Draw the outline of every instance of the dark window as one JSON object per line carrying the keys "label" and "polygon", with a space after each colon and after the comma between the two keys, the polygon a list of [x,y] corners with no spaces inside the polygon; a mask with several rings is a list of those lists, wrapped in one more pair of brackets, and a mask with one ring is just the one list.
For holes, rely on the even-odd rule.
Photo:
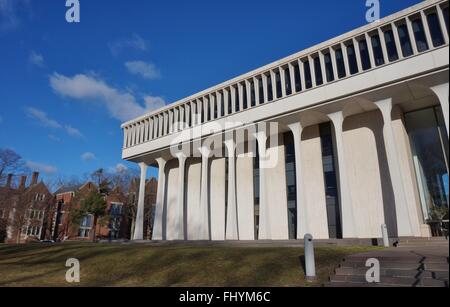
{"label": "dark window", "polygon": [[291,80],[290,73],[290,69],[288,66],[288,68],[284,70],[285,78],[285,83],[286,95],[291,95],[292,93]]}
{"label": "dark window", "polygon": [[342,49],[339,49],[335,50],[336,61],[338,76],[338,78],[342,78],[346,76],[345,64],[343,54]]}
{"label": "dark window", "polygon": [[236,112],[240,111],[240,100],[239,89],[237,85],[234,89],[235,101],[235,108]]}
{"label": "dark window", "polygon": [[231,93],[232,92],[228,91],[228,114],[232,114],[232,100]]}
{"label": "dark window", "polygon": [[443,9],[443,14],[446,26],[447,32],[448,34],[450,30],[449,29],[449,7],[445,7],[447,8]]}
{"label": "dark window", "polygon": [[387,52],[388,54],[388,58],[390,62],[398,60],[398,53],[397,48],[395,43],[395,39],[392,30],[387,30],[384,34],[386,45]]}
{"label": "dark window", "polygon": [[251,94],[251,105],[252,107],[256,105],[255,86],[254,82],[250,82],[252,83],[248,83],[250,84]]}
{"label": "dark window", "polygon": [[403,24],[403,25],[398,26],[398,32],[400,40],[402,51],[403,56],[406,57],[411,56],[413,53],[411,42],[408,31],[407,26]]}
{"label": "dark window", "polygon": [[359,45],[361,61],[363,70],[367,70],[371,68],[371,65],[369,52],[367,42],[365,39],[359,41]]}
{"label": "dark window", "polygon": [[379,35],[375,35],[371,37],[372,46],[375,59],[375,63],[377,67],[378,66],[385,64],[383,52]]}
{"label": "dark window", "polygon": [[258,83],[259,85],[259,103],[262,104],[264,103],[264,86],[262,78],[261,80],[260,78]]}
{"label": "dark window", "polygon": [[304,64],[305,83],[306,88],[308,89],[312,87],[312,78],[311,74],[310,65],[309,61],[305,61]]}
{"label": "dark window", "polygon": [[205,106],[203,102],[203,99],[199,101],[201,110],[201,123],[204,123],[205,121],[205,113],[206,111]]}
{"label": "dark window", "polygon": [[272,79],[270,74],[268,77],[267,75],[267,89],[268,97],[268,101],[272,101],[273,99],[272,83]]}
{"label": "dark window", "polygon": [[243,98],[242,96],[243,102],[243,108],[244,110],[248,108],[247,93],[247,87],[245,83],[243,85],[242,83],[242,88]]}
{"label": "dark window", "polygon": [[280,71],[278,71],[275,73],[276,85],[276,96],[277,98],[281,98],[282,96],[282,91],[281,76]]}
{"label": "dark window", "polygon": [[218,109],[219,105],[219,101],[218,98],[219,100],[218,94],[214,99],[214,105],[213,103],[214,112],[213,110],[214,118],[212,119],[217,119],[218,117],[219,110]]}
{"label": "dark window", "polygon": [[208,122],[209,121],[212,119],[211,116],[211,105],[210,101],[205,99],[207,106],[206,113],[207,111],[206,117]]}
{"label": "dark window", "polygon": [[444,41],[443,32],[442,32],[438,17],[436,13],[429,13],[427,17],[429,27],[432,40],[434,48],[440,46],[444,44]]}
{"label": "dark window", "polygon": [[347,52],[350,70],[350,74],[353,74],[351,75],[358,73],[358,67],[356,55],[355,48],[353,44],[351,44],[347,46]]}
{"label": "dark window", "polygon": [[320,59],[318,55],[315,59],[314,57],[314,65],[316,81],[316,86],[322,85],[323,83],[323,78],[322,73]]}
{"label": "dark window", "polygon": [[225,116],[225,104],[224,97],[223,93],[217,95],[218,103],[220,98],[221,117]]}
{"label": "dark window", "polygon": [[335,163],[335,157],[334,153],[331,123],[326,123],[319,126],[320,131],[324,177],[325,186],[326,204],[328,222],[329,238],[342,238],[339,197],[338,192],[337,175]]}
{"label": "dark window", "polygon": [[414,34],[416,41],[417,48],[419,52],[423,52],[429,49],[428,43],[427,42],[423,24],[421,18],[416,19],[412,21],[412,26]]}
{"label": "dark window", "polygon": [[301,78],[300,69],[299,65],[295,65],[293,66],[294,70],[295,86],[295,91],[298,92],[300,92],[302,89],[301,82]]}
{"label": "dark window", "polygon": [[330,53],[328,53],[324,55],[325,66],[327,82],[331,82],[334,81],[333,65]]}
{"label": "dark window", "polygon": [[296,180],[295,148],[294,143],[294,139],[292,133],[284,133],[285,155],[286,173],[287,195],[287,209],[288,223],[289,239],[293,240],[297,239],[297,213]]}

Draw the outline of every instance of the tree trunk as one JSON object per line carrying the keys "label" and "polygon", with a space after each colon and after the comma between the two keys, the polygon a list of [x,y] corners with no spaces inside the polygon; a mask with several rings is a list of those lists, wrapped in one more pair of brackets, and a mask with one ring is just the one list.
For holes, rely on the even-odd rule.
{"label": "tree trunk", "polygon": [[97,242],[96,241],[96,233],[98,220],[98,216],[94,216],[93,229],[93,243]]}

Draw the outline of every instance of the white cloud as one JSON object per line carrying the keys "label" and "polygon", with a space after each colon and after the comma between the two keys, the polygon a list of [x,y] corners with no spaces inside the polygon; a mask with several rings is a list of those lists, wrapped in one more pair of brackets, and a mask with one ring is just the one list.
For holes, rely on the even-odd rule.
{"label": "white cloud", "polygon": [[27,161],[25,165],[33,171],[38,171],[44,173],[48,175],[50,174],[54,174],[58,172],[58,170],[57,168],[53,166],[35,162],[31,161]]}
{"label": "white cloud", "polygon": [[128,169],[128,167],[121,163],[119,163],[115,166],[111,167],[108,168],[108,172],[112,174],[119,174],[127,171]]}
{"label": "white cloud", "polygon": [[62,96],[85,101],[91,103],[100,102],[109,112],[112,117],[119,120],[124,121],[140,116],[149,111],[152,111],[147,103],[145,106],[138,103],[132,93],[126,91],[122,91],[111,86],[97,77],[92,75],[79,74],[72,77],[68,77],[57,73],[54,73],[50,78],[50,84],[53,90]]}
{"label": "white cloud", "polygon": [[70,136],[78,138],[82,138],[83,136],[83,135],[78,129],[74,128],[69,125],[65,125],[65,127],[64,127],[66,131]]}
{"label": "white cloud", "polygon": [[[83,137],[83,135],[78,129],[74,128],[69,125],[64,126],[55,120],[49,117],[44,111],[32,107],[28,107],[26,108],[25,109],[25,114],[30,118],[35,120],[40,124],[45,127],[51,128],[54,129],[64,129],[67,133],[70,136],[79,138]],[[56,140],[54,136],[53,138],[49,136],[51,139]]]}
{"label": "white cloud", "polygon": [[135,34],[130,38],[124,39],[120,39],[114,42],[109,44],[109,48],[111,52],[114,56],[118,56],[124,49],[131,49],[141,51],[147,51],[149,47],[149,45],[148,41],[147,41],[137,34]]}
{"label": "white cloud", "polygon": [[46,113],[38,109],[31,107],[27,107],[26,109],[25,107],[25,112],[28,117],[33,119],[37,121],[42,125],[46,127],[58,129],[62,128],[61,123],[60,125],[57,121],[50,118],[48,116]]}
{"label": "white cloud", "polygon": [[85,161],[95,160],[96,158],[95,154],[91,152],[86,152],[81,155],[81,159]]}
{"label": "white cloud", "polygon": [[163,98],[159,97],[149,96],[145,96],[144,99],[146,107],[147,110],[151,110],[154,111],[163,108],[166,104],[166,103]]}
{"label": "white cloud", "polygon": [[146,79],[156,79],[160,78],[160,73],[159,71],[153,63],[148,63],[141,61],[130,61],[125,63],[126,68],[128,69],[129,73],[136,75],[138,75]]}
{"label": "white cloud", "polygon": [[45,63],[44,62],[44,57],[40,54],[34,51],[33,51],[30,53],[29,60],[30,63],[39,67],[44,67]]}

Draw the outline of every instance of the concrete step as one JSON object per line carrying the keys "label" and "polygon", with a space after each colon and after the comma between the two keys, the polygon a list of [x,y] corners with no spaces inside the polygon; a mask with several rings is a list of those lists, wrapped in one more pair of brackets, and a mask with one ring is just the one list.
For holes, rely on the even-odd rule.
{"label": "concrete step", "polygon": [[[448,287],[448,281],[437,280],[433,279],[425,278],[419,278],[419,279],[407,277],[391,277],[381,276],[380,281],[382,284],[391,285],[409,286],[410,287],[419,286],[442,287]],[[335,275],[330,278],[331,283],[337,282],[358,283],[362,283],[367,285],[371,285],[366,281],[366,276],[358,276],[352,275],[348,276],[340,275]]]}
{"label": "concrete step", "polygon": [[385,256],[380,257],[356,256],[351,257],[346,257],[343,261],[350,263],[364,263],[370,258],[374,258],[378,259],[382,263],[399,263],[420,264],[447,264],[448,266],[448,261],[447,257],[407,257]]}
{"label": "concrete step", "polygon": [[[438,271],[449,271],[449,264],[445,263],[431,263],[427,264],[413,263],[391,262],[386,262],[380,261],[380,268],[385,269],[404,269],[415,270]],[[343,261],[340,266],[342,268],[366,268],[365,262],[361,262]]]}
{"label": "concrete step", "polygon": [[[386,277],[400,277],[423,278],[429,278],[449,281],[449,271],[434,271],[403,269],[385,269],[381,268],[380,275]],[[341,267],[335,270],[335,275],[351,276],[349,275],[358,276],[365,276],[368,268],[349,268]]]}

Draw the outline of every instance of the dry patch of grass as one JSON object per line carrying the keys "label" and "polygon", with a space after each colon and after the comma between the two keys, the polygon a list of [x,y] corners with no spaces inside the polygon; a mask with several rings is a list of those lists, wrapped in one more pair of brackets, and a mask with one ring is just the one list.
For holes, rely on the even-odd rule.
{"label": "dry patch of grass", "polygon": [[73,286],[65,282],[66,264],[67,258],[76,258],[80,260],[81,268],[81,282],[78,286],[130,286],[159,287],[176,286],[229,287],[263,286],[284,287],[315,286],[323,284],[345,255],[368,251],[373,248],[361,247],[336,247],[316,248],[316,260],[318,280],[314,285],[305,283],[302,261],[304,253],[302,248],[240,247],[196,247],[185,245],[163,246],[106,244],[60,244],[51,246],[35,245],[14,246],[0,245],[0,286]]}

